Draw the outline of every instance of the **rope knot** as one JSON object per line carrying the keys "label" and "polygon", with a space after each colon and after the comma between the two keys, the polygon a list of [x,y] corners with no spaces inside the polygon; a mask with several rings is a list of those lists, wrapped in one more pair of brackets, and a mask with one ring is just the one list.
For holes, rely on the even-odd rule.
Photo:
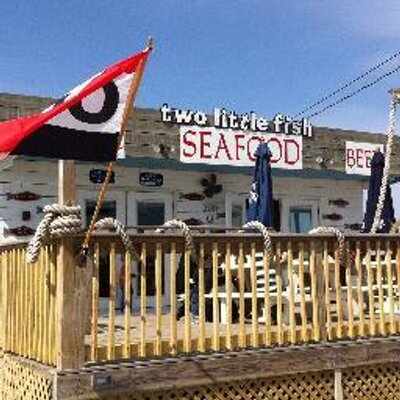
{"label": "rope knot", "polygon": [[56,204],[49,205],[46,205],[43,209],[45,215],[39,224],[33,237],[30,241],[27,248],[27,262],[31,264],[37,261],[43,243],[53,237],[58,237],[80,233],[81,227],[81,210],[80,206],[71,206]]}

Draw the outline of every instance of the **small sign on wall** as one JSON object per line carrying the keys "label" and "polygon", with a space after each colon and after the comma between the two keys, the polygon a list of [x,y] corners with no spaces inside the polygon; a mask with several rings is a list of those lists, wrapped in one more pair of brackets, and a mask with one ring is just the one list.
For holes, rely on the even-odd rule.
{"label": "small sign on wall", "polygon": [[371,161],[374,153],[378,148],[382,152],[385,147],[381,144],[360,142],[346,141],[346,174],[352,174],[369,176],[370,174]]}
{"label": "small sign on wall", "polygon": [[146,172],[141,172],[139,176],[139,181],[140,185],[148,187],[161,187],[163,184],[163,175],[158,173]]}

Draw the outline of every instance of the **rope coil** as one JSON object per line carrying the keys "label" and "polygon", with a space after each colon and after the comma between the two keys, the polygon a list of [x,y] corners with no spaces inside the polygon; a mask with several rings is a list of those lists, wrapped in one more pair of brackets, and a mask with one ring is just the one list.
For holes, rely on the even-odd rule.
{"label": "rope coil", "polygon": [[[193,257],[197,257],[194,244],[193,239],[192,233],[188,225],[184,222],[180,220],[174,219],[168,221],[163,224],[164,227],[177,228],[181,230],[184,236],[186,248],[191,251]],[[159,232],[163,231],[159,229],[158,232]]]}
{"label": "rope coil", "polygon": [[256,230],[257,230],[262,234],[264,241],[264,247],[267,251],[268,257],[272,260],[274,256],[271,238],[267,228],[261,222],[257,221],[250,221],[243,225],[243,228],[250,228]]}
{"label": "rope coil", "polygon": [[118,220],[111,217],[107,217],[97,221],[94,226],[94,230],[107,229],[115,229],[117,233],[120,237],[126,250],[130,253],[132,257],[135,261],[139,261],[141,256],[137,253],[129,236],[124,225]]}
{"label": "rope coil", "polygon": [[58,237],[80,233],[81,229],[81,208],[78,206],[69,206],[57,204],[53,204],[49,205],[46,205],[43,209],[45,216],[39,224],[32,239],[30,241],[27,248],[27,262],[31,264],[37,261],[43,243],[51,237]]}
{"label": "rope coil", "polygon": [[338,242],[339,258],[340,263],[342,260],[344,251],[345,243],[345,236],[343,232],[337,228],[333,227],[330,227],[320,226],[309,231],[308,233],[311,234],[324,234],[322,233],[334,234],[337,238]]}

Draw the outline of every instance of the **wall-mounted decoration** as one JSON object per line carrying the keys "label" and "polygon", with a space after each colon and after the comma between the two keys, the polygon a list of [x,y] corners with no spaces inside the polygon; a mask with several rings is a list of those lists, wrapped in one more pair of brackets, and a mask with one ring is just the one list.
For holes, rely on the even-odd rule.
{"label": "wall-mounted decoration", "polygon": [[31,212],[29,211],[23,211],[22,214],[22,220],[25,221],[29,221],[31,218]]}
{"label": "wall-mounted decoration", "polygon": [[6,199],[8,200],[25,201],[33,201],[46,197],[39,194],[33,193],[34,192],[24,191],[26,192],[14,193],[6,193]]}
{"label": "wall-mounted decoration", "polygon": [[192,201],[201,201],[205,199],[205,197],[204,195],[200,193],[192,192],[193,193],[181,194],[180,193],[180,198]]}
{"label": "wall-mounted decoration", "polygon": [[158,173],[146,172],[141,172],[139,176],[139,181],[140,185],[148,187],[159,187],[163,186],[163,175]]}
{"label": "wall-mounted decoration", "polygon": [[324,219],[334,221],[338,221],[343,219],[343,216],[339,214],[335,213],[330,213],[332,214],[325,214],[321,217]]}
{"label": "wall-mounted decoration", "polygon": [[24,225],[22,226],[21,226],[13,228],[5,228],[4,231],[4,236],[8,236],[12,235],[21,237],[24,236],[30,236],[34,234],[35,232],[36,231],[32,228],[31,228]]}
{"label": "wall-mounted decoration", "polygon": [[347,229],[355,231],[361,231],[362,225],[361,223],[354,223],[350,224],[344,224],[344,228]]}
{"label": "wall-mounted decoration", "polygon": [[215,174],[211,174],[209,179],[205,178],[201,178],[201,184],[204,188],[203,192],[206,197],[210,198],[217,194],[221,192],[223,188],[223,186],[219,184],[217,184],[217,178]]}
{"label": "wall-mounted decoration", "polygon": [[200,220],[195,218],[190,218],[183,221],[184,222],[188,225],[195,226],[201,225],[204,223]]}
{"label": "wall-mounted decoration", "polygon": [[[107,172],[106,170],[97,169],[93,169],[89,171],[89,178],[92,183],[97,183],[95,184],[103,183],[105,179]],[[109,183],[115,183],[115,174],[113,171],[111,174]]]}
{"label": "wall-mounted decoration", "polygon": [[341,198],[337,199],[332,199],[328,200],[328,204],[331,205],[337,206],[338,207],[343,208],[349,205],[349,201],[345,200]]}

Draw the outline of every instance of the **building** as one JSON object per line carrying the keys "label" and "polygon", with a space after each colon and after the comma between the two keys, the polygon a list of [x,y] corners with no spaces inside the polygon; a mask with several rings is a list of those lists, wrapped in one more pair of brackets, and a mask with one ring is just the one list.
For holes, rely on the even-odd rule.
{"label": "building", "polygon": [[[387,140],[384,135],[319,128],[301,138],[283,133],[270,144],[278,167],[273,170],[276,228],[284,232],[306,231],[313,226],[332,225],[347,230],[342,267],[337,239],[329,235],[270,235],[292,253],[286,266],[257,266],[254,260],[245,267],[241,261],[263,246],[260,236],[229,232],[222,235],[211,233],[196,235],[197,242],[207,242],[208,252],[228,247],[239,256],[239,265],[226,267],[226,271],[238,271],[239,289],[235,290],[226,273],[224,289],[214,285],[211,296],[199,284],[200,324],[191,324],[188,309],[184,321],[176,321],[174,311],[177,295],[171,289],[175,268],[163,268],[184,249],[183,236],[136,233],[136,226],[158,225],[171,218],[224,227],[239,226],[243,223],[252,170],[240,156],[251,154],[237,134],[233,150],[228,144],[233,131],[216,130],[224,139],[211,140],[215,132],[204,123],[204,113],[189,113],[190,124],[179,127],[176,121],[166,121],[161,110],[136,110],[126,137],[126,158],[119,162],[101,214],[115,216],[129,227],[139,246],[146,249],[147,271],[136,268],[133,302],[141,307],[132,314],[127,301],[124,315],[115,315],[116,291],[111,289],[107,309],[101,310],[101,299],[107,295],[107,281],[116,278],[115,262],[88,263],[88,268],[79,268],[65,248],[75,249],[81,243],[81,237],[66,237],[64,243],[54,240],[51,251],[45,251],[38,264],[28,268],[23,260],[26,253],[25,244],[6,245],[10,242],[27,240],[42,217],[42,206],[57,200],[57,162],[48,160],[18,157],[1,162],[0,230],[2,246],[0,316],[4,322],[0,331],[0,347],[5,349],[4,367],[0,366],[0,393],[32,393],[32,398],[72,398],[81,395],[91,398],[179,398],[184,396],[260,398],[262,392],[273,398],[310,397],[333,398],[395,396],[399,374],[399,273],[400,243],[396,235],[356,235],[362,220],[362,191],[367,187],[368,161],[374,149]],[[77,163],[78,198],[87,224],[94,207],[105,165]],[[0,96],[0,120],[30,114],[47,106],[52,100],[4,94]],[[119,239],[116,235],[99,236],[94,239],[100,251],[113,260]],[[231,310],[226,321],[219,318],[229,298],[238,304],[239,320],[233,320]],[[394,180],[399,174],[399,144],[396,140],[391,172]],[[212,302],[212,322],[204,321],[207,300]],[[246,303],[251,303],[251,321],[245,319]],[[257,317],[259,303],[270,320]],[[230,165],[216,165],[216,153]],[[245,278],[251,274],[252,284],[245,292]],[[261,294],[257,289],[259,271],[263,280]],[[284,267],[288,270],[288,283],[282,277]],[[328,247],[334,255],[334,262],[328,260]],[[280,260],[280,250],[275,249],[274,258]],[[193,158],[193,162],[181,162],[181,158]],[[88,334],[86,323],[90,318],[91,328]],[[355,257],[355,268],[350,265],[351,257]],[[191,284],[186,276],[185,288]],[[213,262],[213,273],[219,267]],[[277,148],[288,150],[276,153]]]}

